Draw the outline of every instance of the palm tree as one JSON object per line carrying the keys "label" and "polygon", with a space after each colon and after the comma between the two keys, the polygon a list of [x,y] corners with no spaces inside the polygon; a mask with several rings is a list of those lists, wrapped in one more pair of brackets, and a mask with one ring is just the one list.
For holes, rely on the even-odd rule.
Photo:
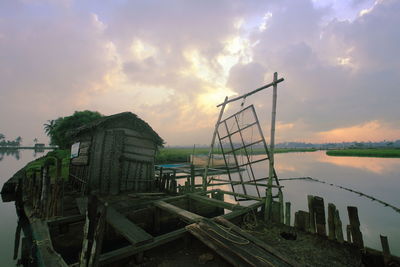
{"label": "palm tree", "polygon": [[48,120],[48,123],[46,123],[42,126],[44,126],[44,130],[47,135],[50,136],[52,131],[54,130],[55,124],[55,120]]}
{"label": "palm tree", "polygon": [[23,137],[19,136],[15,139],[15,144],[16,146],[20,146],[21,140],[22,142],[22,138]]}
{"label": "palm tree", "polygon": [[38,140],[37,138],[33,138],[35,139],[33,140],[35,144],[39,141]]}

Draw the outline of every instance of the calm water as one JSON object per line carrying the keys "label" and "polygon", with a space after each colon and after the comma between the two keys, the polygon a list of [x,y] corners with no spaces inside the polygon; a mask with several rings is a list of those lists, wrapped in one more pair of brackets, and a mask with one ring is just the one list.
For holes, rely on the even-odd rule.
{"label": "calm water", "polygon": [[[400,159],[344,157],[332,157],[326,156],[324,150],[315,152],[279,154],[275,156],[276,167],[279,178],[300,177],[308,176],[350,188],[373,196],[400,208]],[[284,200],[292,202],[292,225],[294,217],[293,213],[299,209],[307,210],[307,194],[316,195],[324,197],[325,204],[334,203],[339,210],[344,226],[348,224],[347,211],[346,206],[357,206],[365,244],[370,247],[380,249],[379,234],[388,235],[392,254],[400,255],[400,214],[389,208],[350,192],[319,183],[299,180],[300,181],[282,181],[284,196]],[[1,261],[0,266],[12,266],[16,263],[12,260],[15,231],[17,220],[14,203],[0,203],[0,210],[0,257]],[[19,154],[19,160],[13,155],[0,155],[0,186],[28,162],[43,154],[34,155],[32,150],[22,150]],[[257,170],[267,173],[266,166]]]}
{"label": "calm water", "polygon": [[[0,212],[1,216],[0,221],[0,266],[16,266],[16,261],[13,261],[14,241],[14,237],[18,219],[16,214],[14,202],[2,203],[0,199]],[[0,150],[0,187],[17,171],[23,167],[29,162],[43,155],[43,153],[37,153],[35,154],[33,150],[20,150],[19,152],[10,154]]]}
{"label": "calm water", "polygon": [[[372,196],[396,207],[400,207],[400,159],[355,157],[335,157],[327,156],[324,151],[315,151],[317,152],[275,154],[275,160],[278,178],[310,177],[346,187]],[[300,210],[308,211],[307,195],[323,196],[327,215],[327,203],[334,203],[339,210],[343,226],[349,224],[347,212],[347,206],[357,206],[365,245],[374,248],[381,250],[379,234],[388,236],[392,254],[400,255],[400,214],[389,207],[385,207],[377,202],[347,191],[321,183],[303,180],[292,180],[290,181],[280,181],[283,186],[284,200],[291,202],[291,224],[294,224],[294,212]],[[259,173],[263,171],[264,175],[255,175],[259,177],[268,177],[268,169],[265,164],[255,170]],[[231,190],[229,186],[224,186],[224,190]],[[261,155],[253,158],[254,159],[265,157]],[[345,227],[343,232],[346,239]],[[232,197],[227,201],[233,201]],[[255,190],[252,195],[256,195]]]}

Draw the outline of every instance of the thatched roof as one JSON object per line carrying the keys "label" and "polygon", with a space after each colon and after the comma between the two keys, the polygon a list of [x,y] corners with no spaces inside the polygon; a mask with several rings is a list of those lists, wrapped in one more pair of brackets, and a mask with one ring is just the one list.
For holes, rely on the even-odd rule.
{"label": "thatched roof", "polygon": [[107,116],[86,124],[73,130],[69,133],[72,137],[76,136],[84,132],[92,130],[100,126],[105,126],[109,123],[114,121],[119,120],[123,121],[126,128],[132,129],[145,134],[149,135],[149,137],[153,139],[157,145],[162,146],[164,142],[162,138],[156,133],[148,123],[141,119],[135,114],[131,112],[124,112],[108,116]]}

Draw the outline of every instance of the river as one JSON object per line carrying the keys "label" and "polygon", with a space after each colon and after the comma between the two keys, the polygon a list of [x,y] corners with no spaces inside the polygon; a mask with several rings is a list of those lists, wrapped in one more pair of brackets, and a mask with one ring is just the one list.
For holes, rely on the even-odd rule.
{"label": "river", "polygon": [[[386,202],[396,207],[400,207],[400,159],[357,157],[333,157],[325,155],[324,151],[314,152],[275,154],[275,161],[278,178],[306,177],[307,176],[356,190]],[[292,223],[293,225],[294,212],[298,210],[307,210],[307,195],[316,195],[324,198],[326,208],[328,203],[334,203],[340,212],[343,226],[348,225],[347,206],[357,206],[365,245],[373,248],[380,249],[380,234],[388,236],[392,254],[400,255],[400,213],[395,212],[392,208],[386,207],[375,201],[327,184],[303,180],[291,180],[289,181],[282,181],[284,197],[284,201],[290,201],[292,205]],[[14,266],[13,255],[14,237],[17,221],[14,202],[0,203],[0,212],[1,216],[0,225],[0,252],[1,266]],[[31,150],[20,150],[18,158],[14,155],[2,155],[0,163],[0,187],[10,177],[26,163],[43,154],[36,154]],[[267,166],[258,170],[267,173]]]}

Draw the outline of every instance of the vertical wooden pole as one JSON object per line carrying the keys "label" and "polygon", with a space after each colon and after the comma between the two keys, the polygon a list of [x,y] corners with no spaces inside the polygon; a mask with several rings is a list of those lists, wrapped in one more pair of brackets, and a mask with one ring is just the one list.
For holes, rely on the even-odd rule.
{"label": "vertical wooden pole", "polygon": [[213,150],[214,145],[217,133],[220,121],[221,121],[223,113],[227,103],[228,98],[226,95],[226,97],[223,104],[222,105],[219,116],[215,125],[214,133],[213,134],[209,152],[208,155],[207,164],[204,171],[203,178],[203,190],[206,191],[207,189],[207,179],[208,171],[210,163],[211,157]]}
{"label": "vertical wooden pole", "polygon": [[270,147],[269,164],[269,178],[268,183],[266,205],[265,214],[265,218],[267,221],[270,220],[271,216],[272,200],[272,184],[274,172],[274,156],[275,134],[275,127],[276,113],[277,91],[277,72],[275,72],[273,76],[274,85],[273,86],[272,112],[271,125]]}
{"label": "vertical wooden pole", "polygon": [[286,202],[285,205],[286,205],[285,212],[286,212],[285,215],[285,224],[289,226],[290,226],[290,222],[291,210],[291,204],[290,202]]}
{"label": "vertical wooden pole", "polygon": [[344,241],[343,235],[342,224],[339,213],[339,210],[336,209],[335,214],[334,220],[335,228],[335,235],[338,242],[343,243]]}
{"label": "vertical wooden pole", "polygon": [[332,240],[334,240],[336,239],[335,228],[335,223],[334,221],[336,208],[334,204],[332,203],[328,203],[328,230],[329,230],[328,234],[328,238]]}
{"label": "vertical wooden pole", "polygon": [[382,245],[382,249],[384,260],[385,266],[391,259],[391,255],[388,240],[387,236],[384,236],[380,235],[381,245]]}
{"label": "vertical wooden pole", "polygon": [[190,183],[191,185],[191,191],[194,192],[195,190],[195,173],[194,166],[192,163],[190,166],[190,173],[191,177],[190,175],[191,179]]}
{"label": "vertical wooden pole", "polygon": [[349,218],[351,229],[351,234],[354,245],[360,248],[362,248],[364,247],[362,234],[360,230],[360,222],[359,220],[357,207],[349,206],[347,207],[348,211]]}

